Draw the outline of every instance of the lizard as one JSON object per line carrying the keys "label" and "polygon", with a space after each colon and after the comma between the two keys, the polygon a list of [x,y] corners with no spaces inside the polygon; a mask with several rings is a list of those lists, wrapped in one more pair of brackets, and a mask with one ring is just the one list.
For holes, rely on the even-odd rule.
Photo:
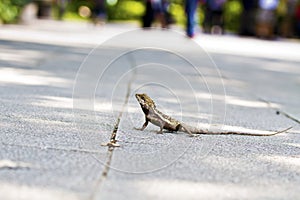
{"label": "lizard", "polygon": [[163,113],[156,108],[156,104],[155,103],[147,94],[143,93],[144,94],[140,94],[136,93],[135,96],[140,105],[145,116],[145,121],[142,127],[140,128],[135,128],[142,131],[146,128],[149,122],[159,127],[161,129],[156,133],[161,134],[163,133],[163,129],[167,130],[171,132],[176,132],[178,131],[187,133],[191,136],[196,136],[193,134],[204,134],[225,135],[229,135],[229,134],[233,135],[260,136],[270,136],[285,132],[291,129],[292,127],[282,130],[271,133],[262,134],[242,132],[236,132],[232,131],[224,132],[214,132],[202,129],[197,128],[186,124],[175,119]]}

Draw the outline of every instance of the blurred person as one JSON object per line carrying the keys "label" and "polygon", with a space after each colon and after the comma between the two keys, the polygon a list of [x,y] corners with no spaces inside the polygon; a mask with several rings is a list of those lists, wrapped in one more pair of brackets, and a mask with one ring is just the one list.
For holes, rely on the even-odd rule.
{"label": "blurred person", "polygon": [[276,33],[283,37],[292,37],[294,34],[294,23],[295,9],[297,2],[297,0],[280,0],[279,3],[277,10],[277,18],[276,29]]}
{"label": "blurred person", "polygon": [[146,0],[145,5],[145,12],[142,18],[143,23],[142,26],[144,28],[150,28],[154,17],[154,12],[152,7],[152,3],[151,0]]}
{"label": "blurred person", "polygon": [[256,35],[259,37],[263,38],[272,39],[274,36],[274,28],[276,20],[275,15],[275,11],[278,5],[279,1],[277,0],[259,0],[259,8],[257,17],[256,30]]}
{"label": "blurred person", "polygon": [[195,35],[195,26],[196,22],[195,19],[196,9],[197,11],[198,0],[185,0],[185,11],[187,19],[186,22],[186,34],[189,38],[193,38]]}
{"label": "blurred person", "polygon": [[163,0],[152,0],[152,5],[154,13],[154,20],[156,20],[160,22],[162,28],[166,28],[166,23],[165,12],[163,2]]}
{"label": "blurred person", "polygon": [[219,34],[223,34],[224,32],[224,24],[223,11],[224,5],[226,2],[226,0],[206,0],[204,26],[204,32],[206,33]]}
{"label": "blurred person", "polygon": [[92,13],[92,18],[95,25],[103,25],[105,23],[106,19],[105,2],[105,0],[94,0],[94,5]]}
{"label": "blurred person", "polygon": [[[52,15],[52,7],[53,1],[35,1],[32,3],[36,3],[38,8],[37,11],[37,17],[43,19],[50,19]],[[60,1],[56,0],[54,2],[56,6],[59,6],[58,2]],[[0,9],[2,6],[3,0],[2,2],[1,0],[0,5]],[[6,11],[9,13],[10,13],[10,11]],[[32,1],[27,1],[30,2]],[[2,8],[1,11],[2,13]],[[5,0],[4,2],[6,2]]]}
{"label": "blurred person", "polygon": [[146,6],[145,13],[143,17],[143,28],[150,28],[152,24],[155,20],[160,22],[162,28],[166,28],[167,26],[166,22],[165,13],[163,2],[162,0],[146,0]]}
{"label": "blurred person", "polygon": [[56,3],[58,7],[58,19],[61,20],[62,20],[68,3],[68,0],[56,0]]}
{"label": "blurred person", "polygon": [[243,12],[242,11],[240,30],[240,35],[247,36],[254,36],[255,34],[253,21],[254,21],[255,12],[257,4],[257,1],[255,0],[242,0]]}
{"label": "blurred person", "polygon": [[169,28],[169,25],[175,23],[175,21],[171,13],[169,12],[170,4],[169,0],[162,0],[163,12],[164,17],[166,25],[165,29],[166,28]]}
{"label": "blurred person", "polygon": [[297,37],[300,38],[300,1],[298,1],[295,11],[295,32]]}

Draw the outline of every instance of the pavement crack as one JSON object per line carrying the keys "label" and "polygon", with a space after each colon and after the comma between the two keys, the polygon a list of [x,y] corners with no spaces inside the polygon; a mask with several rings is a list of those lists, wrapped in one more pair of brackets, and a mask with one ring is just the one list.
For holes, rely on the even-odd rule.
{"label": "pavement crack", "polygon": [[24,162],[9,160],[7,160],[3,159],[5,160],[0,160],[0,170],[14,170],[25,169],[29,169],[35,167],[32,164]]}
{"label": "pavement crack", "polygon": [[[268,107],[276,111],[276,114],[281,114],[287,118],[288,118],[297,123],[300,124],[300,120],[283,111],[278,108],[273,106],[273,104],[269,101],[251,92],[250,94],[255,97],[259,100],[267,104]],[[231,80],[233,80],[228,77],[222,74],[221,73],[222,78],[229,81]]]}
{"label": "pavement crack", "polygon": [[286,117],[290,119],[299,124],[300,124],[300,120],[299,120],[296,118],[285,112],[281,110],[278,110],[277,108],[277,113],[280,114],[281,114]]}
{"label": "pavement crack", "polygon": [[[127,85],[127,89],[124,102],[118,116],[112,132],[110,138],[109,142],[105,144],[100,144],[103,146],[107,146],[108,148],[105,165],[100,177],[96,183],[96,184],[90,198],[88,198],[92,200],[97,199],[96,196],[99,192],[103,183],[107,177],[110,169],[113,155],[115,147],[120,147],[119,143],[118,145],[117,143],[117,139],[116,139],[119,126],[123,114],[128,103],[131,91],[131,86],[136,74],[136,70],[134,68],[135,64],[133,56],[129,56],[132,68],[132,72],[133,72],[130,79],[129,80]],[[101,163],[95,155],[92,155],[95,159]]]}
{"label": "pavement crack", "polygon": [[278,114],[280,114],[286,117],[287,118],[288,118],[297,123],[300,124],[300,120],[292,116],[284,111],[279,109],[279,108],[272,106],[272,103],[260,97],[259,96],[259,100],[263,101],[264,102],[268,105],[268,107],[276,111],[276,114],[280,115]]}
{"label": "pavement crack", "polygon": [[[279,109],[279,108],[273,106],[273,104],[269,101],[259,96],[252,92],[249,94],[254,97],[260,101],[261,101],[267,104],[268,107],[276,111],[276,114],[281,114],[285,117],[292,120],[293,121],[299,124],[300,124],[300,120],[295,117],[292,116],[284,111]],[[221,74],[221,78],[222,78],[228,81],[232,80],[232,79],[223,74]]]}
{"label": "pavement crack", "polygon": [[8,146],[15,146],[25,148],[34,148],[44,150],[48,150],[61,151],[72,152],[89,153],[97,154],[98,153],[102,153],[99,151],[89,149],[77,148],[58,147],[53,147],[41,146],[33,145],[17,144],[13,144],[1,142],[1,145]]}

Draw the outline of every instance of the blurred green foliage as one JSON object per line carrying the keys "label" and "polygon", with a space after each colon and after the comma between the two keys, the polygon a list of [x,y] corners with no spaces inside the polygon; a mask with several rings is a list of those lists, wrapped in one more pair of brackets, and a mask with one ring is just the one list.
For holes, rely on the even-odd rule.
{"label": "blurred green foliage", "polygon": [[182,2],[178,1],[180,2],[177,2],[175,1],[170,4],[169,11],[174,18],[176,23],[180,25],[184,25],[186,20],[185,17],[185,13],[184,9],[182,5]]}
{"label": "blurred green foliage", "polygon": [[[114,0],[114,4],[110,3],[106,3],[106,12],[108,20],[140,20],[145,10],[145,0]],[[7,23],[16,22],[21,12],[23,6],[30,2],[35,0],[0,0],[0,22]],[[226,29],[234,32],[238,30],[240,21],[240,17],[242,10],[242,6],[240,0],[227,0],[224,9],[224,13],[225,25]],[[94,0],[71,0],[67,7],[64,19],[83,19],[78,14],[78,10],[80,6],[86,6],[93,10],[94,4]],[[184,0],[170,0],[169,11],[175,20],[177,24],[184,26],[185,22]],[[203,7],[199,5],[198,14],[198,23],[202,24],[204,17]],[[55,17],[57,8],[53,5],[53,12]],[[111,2],[113,1],[105,0]]]}
{"label": "blurred green foliage", "polygon": [[107,5],[107,14],[108,20],[140,20],[145,10],[145,9],[144,5],[142,1],[126,0],[118,0],[116,4],[114,5]]}
{"label": "blurred green foliage", "polygon": [[[107,6],[108,20],[139,20],[142,16],[145,9],[144,6],[144,0],[118,0],[117,4],[113,6]],[[227,1],[224,7],[224,12],[225,28],[230,31],[234,32],[238,31],[239,27],[240,20],[240,16],[242,12],[242,6],[240,0],[227,0]],[[184,0],[170,0],[169,11],[175,20],[177,24],[184,26],[186,19],[184,9]],[[204,13],[203,6],[199,6],[198,13],[197,12],[198,18],[198,23],[202,24],[204,19]]]}
{"label": "blurred green foliage", "polygon": [[[144,5],[143,0],[117,0],[115,4],[111,4],[107,3],[110,0],[106,0],[106,13],[108,21],[109,20],[140,20],[143,14],[145,9]],[[64,19],[69,19],[83,19],[78,15],[78,10],[80,6],[85,6],[89,7],[92,12],[94,8],[94,1],[92,0],[72,0],[67,7],[67,8]]]}
{"label": "blurred green foliage", "polygon": [[93,0],[71,0],[69,4],[68,3],[66,10],[67,8],[67,12],[72,12],[70,13],[78,14],[78,10],[80,6],[86,6],[90,8],[91,9],[93,8],[94,4],[93,5]]}
{"label": "blurred green foliage", "polygon": [[[83,17],[80,16],[78,11],[81,6],[86,6],[92,10],[94,5],[93,2],[93,0],[70,0],[70,3],[67,4],[63,18],[64,20],[75,21],[86,21],[87,19]],[[59,7],[57,4],[53,4],[52,9],[52,15],[56,20],[58,17]]]}
{"label": "blurred green foliage", "polygon": [[233,32],[237,32],[239,29],[240,21],[240,17],[242,13],[243,10],[241,2],[238,0],[227,0],[227,1],[224,8],[224,13],[225,29]]}
{"label": "blurred green foliage", "polygon": [[15,22],[17,19],[20,13],[23,6],[27,4],[31,0],[0,0],[0,23],[8,23]]}

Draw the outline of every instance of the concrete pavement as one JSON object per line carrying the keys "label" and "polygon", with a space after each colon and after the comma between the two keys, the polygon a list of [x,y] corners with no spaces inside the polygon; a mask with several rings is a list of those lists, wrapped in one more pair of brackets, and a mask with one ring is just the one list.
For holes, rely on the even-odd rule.
{"label": "concrete pavement", "polygon": [[[200,46],[178,34],[165,31],[132,32],[126,35],[126,31],[135,30],[138,26],[109,24],[102,28],[84,24],[46,21],[39,21],[38,23],[24,26],[13,25],[0,27],[0,140],[0,199],[166,199],[299,199],[300,173],[300,113],[299,104],[300,46],[298,42],[282,41],[264,41],[253,39],[201,35],[194,39]],[[142,132],[133,129],[143,124],[143,115],[134,97],[134,92],[147,92],[155,99],[159,108],[165,112],[192,125],[220,129],[257,132],[272,131],[292,126],[290,132],[270,137],[222,136],[211,135],[191,138],[184,134],[166,133],[162,135],[154,134],[158,127],[150,126]],[[99,144],[108,142],[115,128],[121,148],[109,149]],[[140,49],[131,49],[141,44]],[[156,48],[145,48],[152,45]]]}

